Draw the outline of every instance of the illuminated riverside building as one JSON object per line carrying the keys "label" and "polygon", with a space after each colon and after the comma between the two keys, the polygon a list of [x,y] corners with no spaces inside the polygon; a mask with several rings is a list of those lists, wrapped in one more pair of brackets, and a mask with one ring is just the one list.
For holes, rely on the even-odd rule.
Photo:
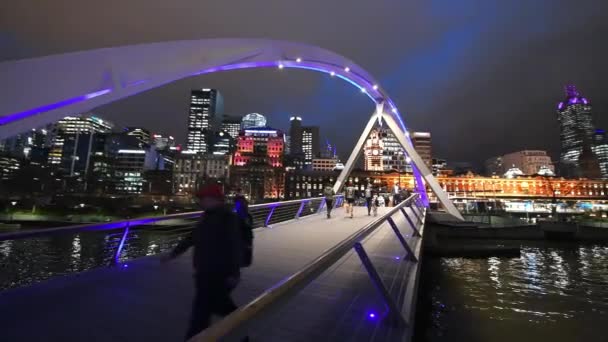
{"label": "illuminated riverside building", "polygon": [[[441,186],[451,198],[462,198],[492,200],[544,199],[550,201],[554,196],[559,199],[576,200],[593,200],[608,201],[608,180],[574,179],[567,179],[554,177],[532,176],[523,176],[509,179],[505,178],[477,176],[479,175],[448,176],[439,174],[437,178]],[[303,194],[303,189],[309,189],[314,195],[320,192],[319,185],[328,183],[333,184],[340,172],[293,170],[286,175],[286,198],[297,198]],[[389,193],[393,186],[399,182],[410,190],[414,188],[414,178],[410,173],[406,174],[395,172],[353,170],[348,179],[359,189],[364,189],[368,183],[373,185],[376,190]],[[435,200],[431,194],[431,201]]]}
{"label": "illuminated riverside building", "polygon": [[257,127],[243,130],[239,133],[236,150],[233,157],[233,165],[230,172],[230,181],[233,187],[242,189],[249,196],[252,201],[258,201],[264,199],[280,199],[284,197],[284,172],[283,161],[285,144],[283,132],[269,127]]}

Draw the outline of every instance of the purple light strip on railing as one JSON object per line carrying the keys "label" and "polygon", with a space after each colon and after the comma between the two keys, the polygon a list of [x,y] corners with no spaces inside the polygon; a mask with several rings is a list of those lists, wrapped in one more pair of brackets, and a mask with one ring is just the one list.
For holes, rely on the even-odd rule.
{"label": "purple light strip on railing", "polygon": [[128,233],[129,235],[130,226],[131,225],[127,224],[123,233],[119,244],[115,254],[115,263],[118,264],[120,260],[120,256],[123,249],[125,243],[127,239]]}
{"label": "purple light strip on railing", "polygon": [[35,108],[25,111],[17,113],[9,114],[5,116],[0,117],[0,125],[4,125],[14,121],[20,120],[45,112],[77,103],[85,101],[111,92],[111,89],[104,89],[99,91],[87,94],[73,98],[61,101],[47,105]]}

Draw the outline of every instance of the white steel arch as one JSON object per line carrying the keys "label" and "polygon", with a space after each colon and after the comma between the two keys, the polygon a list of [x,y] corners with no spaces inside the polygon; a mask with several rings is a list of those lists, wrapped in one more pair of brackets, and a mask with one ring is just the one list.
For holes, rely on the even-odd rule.
{"label": "white steel arch", "polygon": [[[100,49],[5,62],[0,64],[0,139],[58,120],[66,116],[89,111],[102,105],[188,77],[220,71],[266,67],[306,69],[325,73],[351,83],[376,103],[377,109],[370,121],[384,119],[397,136],[412,160],[423,201],[428,202],[422,179],[426,181],[446,209],[455,216],[462,217],[413,148],[403,122],[395,105],[388,95],[366,71],[351,60],[330,51],[314,46],[294,42],[259,39],[209,39],[153,43]],[[356,146],[336,185],[338,190],[360,154],[360,146]]]}

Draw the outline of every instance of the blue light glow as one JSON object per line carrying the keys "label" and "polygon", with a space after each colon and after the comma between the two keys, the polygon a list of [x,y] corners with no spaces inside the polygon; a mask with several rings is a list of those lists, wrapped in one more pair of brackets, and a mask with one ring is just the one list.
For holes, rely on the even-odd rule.
{"label": "blue light glow", "polygon": [[22,120],[31,116],[37,115],[42,113],[70,105],[88,100],[111,92],[111,89],[105,89],[98,91],[87,94],[69,99],[57,102],[17,113],[9,114],[5,116],[0,117],[0,125],[4,125],[14,121]]}

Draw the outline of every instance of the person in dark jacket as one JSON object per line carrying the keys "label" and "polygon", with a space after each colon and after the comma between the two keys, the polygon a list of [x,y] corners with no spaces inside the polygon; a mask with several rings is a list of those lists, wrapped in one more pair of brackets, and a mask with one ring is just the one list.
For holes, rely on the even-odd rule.
{"label": "person in dark jacket", "polygon": [[193,256],[195,291],[190,324],[186,336],[186,341],[209,326],[211,315],[215,313],[224,317],[238,308],[230,297],[231,292],[237,285],[239,281],[243,247],[243,241],[239,227],[239,219],[225,204],[223,191],[220,186],[214,184],[203,187],[197,194],[200,200],[200,204],[204,212],[199,223],[188,237],[180,242],[170,254],[164,257],[161,261],[167,261],[175,258],[187,251],[190,247],[194,247]]}

